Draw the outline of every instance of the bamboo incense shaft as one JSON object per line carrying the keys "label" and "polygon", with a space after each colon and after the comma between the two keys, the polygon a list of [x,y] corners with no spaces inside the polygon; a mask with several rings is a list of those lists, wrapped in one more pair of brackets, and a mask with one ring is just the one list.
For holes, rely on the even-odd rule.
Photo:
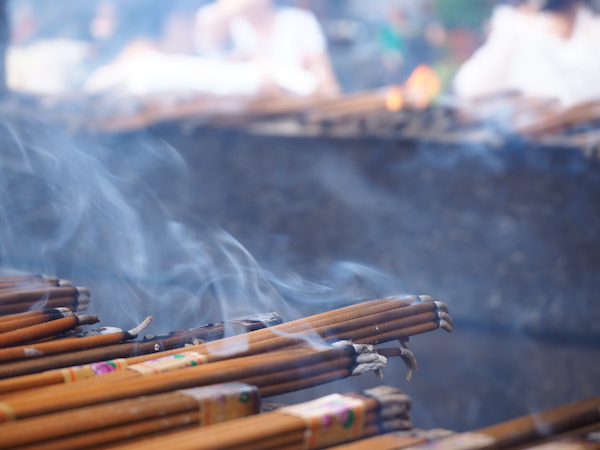
{"label": "bamboo incense shaft", "polygon": [[350,369],[337,369],[339,370],[330,371],[325,373],[299,379],[300,380],[292,380],[275,385],[267,385],[260,388],[261,394],[264,398],[302,390],[312,387],[318,386],[349,377],[352,374]]}
{"label": "bamboo incense shaft", "polygon": [[6,289],[16,289],[14,288],[23,289],[32,289],[48,287],[59,286],[63,287],[68,286],[72,286],[72,283],[66,280],[59,280],[57,277],[52,279],[44,279],[24,281],[0,281],[0,292]]}
{"label": "bamboo incense shaft", "polygon": [[428,441],[426,438],[422,437],[392,433],[387,433],[377,436],[371,437],[353,442],[331,447],[330,450],[363,450],[369,448],[369,449],[384,450],[396,450],[424,443]]}
{"label": "bamboo incense shaft", "polygon": [[60,318],[65,317],[65,313],[57,311],[47,314],[36,315],[24,318],[8,321],[0,322],[0,333],[11,331],[21,328],[46,322]]}
{"label": "bamboo incense shaft", "polygon": [[[300,429],[291,433],[287,432],[277,435],[269,436],[267,439],[257,440],[243,444],[244,450],[262,450],[298,448],[300,450],[305,449],[304,441],[304,437],[306,433],[305,429]],[[381,433],[381,429],[376,425],[377,419],[375,412],[368,412],[365,422],[366,422],[363,431],[363,435],[368,436]],[[223,448],[234,450],[237,446],[223,446]]]}
{"label": "bamboo incense shaft", "polygon": [[47,286],[49,287],[44,287],[32,289],[21,288],[12,290],[0,290],[0,304],[5,305],[18,303],[37,302],[42,302],[46,300],[57,298],[68,298],[89,297],[88,291],[84,288],[73,287]]}
{"label": "bamboo incense shaft", "polygon": [[96,323],[100,320],[94,315],[83,315],[75,316],[65,317],[48,322],[30,326],[16,330],[11,331],[0,334],[0,348],[17,345],[60,334],[81,325],[87,325]]}
{"label": "bamboo incense shaft", "polygon": [[49,276],[37,274],[25,274],[21,275],[1,276],[0,278],[0,282],[4,283],[19,282],[26,282],[31,281],[33,282],[41,280],[51,280],[57,278]]}
{"label": "bamboo incense shaft", "polygon": [[600,421],[600,395],[588,399],[571,403],[537,413],[524,416],[495,425],[478,430],[476,433],[481,433],[491,436],[496,440],[493,448],[507,448],[546,437],[550,433],[555,434],[582,427]]}
{"label": "bamboo incense shaft", "polygon": [[515,447],[515,450],[522,450],[526,449],[537,450],[546,450],[554,448],[566,450],[572,449],[581,450],[597,450],[600,446],[599,441],[597,437],[600,432],[600,421],[590,425],[571,430],[532,442]]}
{"label": "bamboo incense shaft", "polygon": [[48,308],[44,309],[40,309],[29,311],[1,316],[0,317],[0,323],[6,322],[8,321],[19,320],[39,315],[52,314],[56,308]]}
{"label": "bamboo incense shaft", "polygon": [[43,310],[55,308],[64,307],[71,309],[73,311],[78,310],[80,306],[88,303],[74,297],[65,297],[63,298],[55,298],[43,301],[30,302],[6,304],[0,304],[0,315],[10,315],[28,312],[34,310]]}
{"label": "bamboo incense shaft", "polygon": [[176,432],[198,427],[200,413],[196,410],[187,412],[168,415],[161,417],[123,425],[118,425],[99,430],[43,442],[26,446],[27,450],[75,450],[93,447],[94,449],[109,448],[117,442],[122,444],[143,441],[158,435],[162,436],[170,432]]}
{"label": "bamboo incense shaft", "polygon": [[[352,354],[354,348],[347,346],[339,348],[320,350],[305,349],[306,354],[298,356],[287,350],[281,353],[281,358],[265,361],[265,355],[261,355],[238,358],[232,361],[224,361],[192,367],[180,370],[112,383],[107,386],[103,384],[88,386],[87,380],[71,385],[71,389],[66,392],[53,393],[50,387],[45,394],[40,392],[39,395],[10,398],[0,404],[0,414],[3,410],[6,420],[25,418],[55,412],[145,395],[157,394],[172,390],[233,381],[243,381],[249,378],[306,365],[325,362],[340,354]],[[3,436],[6,429],[3,426]],[[272,354],[268,358],[275,358]]]}
{"label": "bamboo incense shaft", "polygon": [[[399,329],[386,333],[379,334],[375,332],[373,335],[360,339],[361,344],[362,343],[375,345],[387,342],[433,331],[440,328],[440,324],[434,321],[411,326],[403,329]],[[452,327],[444,329],[449,332],[452,332]]]}
{"label": "bamboo incense shaft", "polygon": [[59,340],[0,349],[0,362],[3,362],[42,357],[56,353],[62,353],[70,351],[91,348],[106,345],[114,344],[136,337],[131,335],[126,331],[121,330],[97,335]]}
{"label": "bamboo incense shaft", "polygon": [[[514,419],[470,432],[459,434],[437,441],[438,448],[446,448],[459,443],[469,443],[469,448],[475,450],[494,449],[492,450],[512,448],[592,424],[600,422],[600,395],[588,399],[571,403]],[[427,445],[413,447],[417,449],[429,449]]]}

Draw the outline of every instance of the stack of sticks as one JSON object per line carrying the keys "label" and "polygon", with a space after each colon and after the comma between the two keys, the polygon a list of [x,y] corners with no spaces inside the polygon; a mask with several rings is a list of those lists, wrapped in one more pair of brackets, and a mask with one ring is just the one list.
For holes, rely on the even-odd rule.
{"label": "stack of sticks", "polygon": [[[110,377],[99,377],[92,380],[84,380],[67,387],[41,389],[20,394],[3,396],[0,402],[0,415],[5,414],[0,448],[5,448],[68,438],[82,433],[97,432],[126,424],[133,425],[128,433],[134,433],[133,429],[139,427],[141,422],[151,421],[176,414],[191,414],[197,412],[199,406],[179,391],[218,383],[241,382],[256,386],[263,397],[290,392],[366,371],[383,367],[387,361],[370,346],[343,343],[332,347],[321,348],[303,347],[260,355],[240,358],[208,364],[192,365],[182,370],[110,381],[105,381]],[[198,424],[198,416],[190,416],[183,424]],[[181,426],[180,422],[169,428]]]}
{"label": "stack of sticks", "polygon": [[[126,435],[147,434],[149,429],[156,426],[166,433],[198,422],[197,411],[190,411],[191,404],[174,391],[225,382],[243,382],[256,386],[264,397],[300,390],[371,370],[379,372],[389,357],[398,356],[405,361],[409,372],[417,366],[411,351],[401,347],[376,350],[372,344],[398,340],[404,345],[410,336],[442,328],[451,332],[453,320],[448,316],[446,305],[426,296],[404,296],[371,301],[260,329],[210,342],[109,361],[96,359],[94,363],[83,367],[70,367],[0,380],[0,421],[4,421],[0,448],[35,444],[34,448],[84,448],[89,441],[83,435],[93,435],[96,443],[104,442],[100,436],[113,436],[117,440]],[[24,348],[0,349],[0,358],[18,355],[22,360],[0,364],[0,371],[16,364],[27,365],[52,357],[24,359]],[[165,340],[189,335],[192,330],[185,330],[135,345],[154,344]],[[84,370],[87,375],[80,377],[79,370]],[[194,330],[208,331],[211,326]],[[128,345],[118,344],[106,348]]]}
{"label": "stack of sticks", "polygon": [[88,289],[83,287],[76,287],[69,281],[43,275],[19,275],[15,276],[0,277],[0,317],[14,314],[32,312],[36,310],[41,310],[62,307],[75,311],[84,311],[89,307],[90,293]]}
{"label": "stack of sticks", "polygon": [[[407,340],[409,336],[442,328],[450,332],[452,328],[452,320],[448,314],[446,305],[427,296],[405,296],[372,301],[350,306],[271,327],[248,332],[241,337],[233,336],[210,343],[203,343],[186,347],[186,351],[200,352],[209,363],[238,357],[255,355],[303,344],[311,340],[331,342],[342,339],[349,339],[357,343],[376,344],[396,340]],[[174,339],[133,343],[126,347],[122,344],[51,356],[36,360],[14,361],[0,364],[0,378],[12,378],[0,381],[0,393],[66,382],[69,378],[56,368],[64,368],[74,364],[85,364],[125,357],[117,366],[125,367],[152,359],[169,356],[181,352],[178,337],[198,335],[179,333]],[[175,347],[171,350],[158,351],[165,342]],[[405,359],[410,359],[409,352],[400,355]],[[413,361],[408,361],[409,370],[415,365]],[[50,369],[56,370],[43,373],[34,373]],[[135,351],[139,356],[129,357]],[[0,349],[0,360],[4,353]],[[238,349],[234,354],[230,349]],[[29,376],[17,376],[25,373]],[[109,377],[117,377],[109,373]]]}
{"label": "stack of sticks", "polygon": [[307,403],[285,407],[275,411],[255,416],[237,419],[205,428],[192,429],[147,441],[138,441],[116,447],[124,450],[176,448],[180,450],[203,449],[227,449],[240,448],[257,450],[319,448],[324,448],[343,442],[388,431],[407,429],[413,427],[407,414],[410,407],[410,399],[399,390],[384,386],[356,394],[333,394]]}

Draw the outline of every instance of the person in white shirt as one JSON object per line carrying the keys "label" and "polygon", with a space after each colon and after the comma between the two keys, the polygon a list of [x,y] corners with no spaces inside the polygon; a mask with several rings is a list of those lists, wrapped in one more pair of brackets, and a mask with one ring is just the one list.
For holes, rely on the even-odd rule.
{"label": "person in white shirt", "polygon": [[538,0],[523,2],[518,8],[506,5],[497,7],[492,17],[489,38],[461,68],[454,79],[454,88],[457,95],[465,99],[471,100],[504,92],[515,91],[526,97],[541,99],[555,99],[563,108],[588,101],[600,100],[600,19],[583,0]]}
{"label": "person in white shirt", "polygon": [[339,88],[327,53],[325,37],[314,15],[307,10],[289,7],[277,7],[273,0],[217,0],[216,2],[200,9],[196,17],[195,44],[197,50],[201,55],[220,58],[224,60],[251,63],[259,68],[262,82],[261,91],[266,92],[286,92],[298,95],[331,94],[337,93]]}

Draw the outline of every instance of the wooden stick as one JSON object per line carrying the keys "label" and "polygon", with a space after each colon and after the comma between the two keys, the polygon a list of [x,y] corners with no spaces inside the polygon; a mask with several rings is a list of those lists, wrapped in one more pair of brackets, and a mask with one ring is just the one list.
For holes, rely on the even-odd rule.
{"label": "wooden stick", "polygon": [[[571,403],[514,419],[467,433],[460,434],[443,439],[439,441],[439,448],[445,448],[445,446],[451,446],[453,442],[477,442],[476,449],[500,449],[511,448],[534,441],[571,430],[583,427],[600,421],[600,395],[588,399]],[[415,448],[428,448],[425,446],[416,446]]]}
{"label": "wooden stick", "polygon": [[[69,314],[64,311],[52,310],[55,311],[48,314],[36,315],[24,318],[1,322],[0,323],[0,333],[4,333],[8,331],[13,331],[17,329],[39,324],[62,318]],[[71,310],[65,309],[68,311],[72,314]]]}
{"label": "wooden stick", "polygon": [[[41,357],[57,353],[89,348],[116,343],[136,338],[139,333],[146,328],[148,324],[152,321],[152,317],[149,316],[138,326],[128,331],[124,331],[118,328],[105,328],[98,330],[90,336],[65,339],[0,349],[0,362],[15,361],[15,360]],[[71,316],[73,314],[67,309]]]}
{"label": "wooden stick", "polygon": [[35,302],[43,302],[46,300],[57,298],[70,298],[68,297],[78,298],[85,295],[81,295],[83,289],[75,287],[70,287],[48,286],[49,287],[30,289],[25,288],[23,289],[8,289],[0,290],[0,304],[5,305],[18,303]]}
{"label": "wooden stick", "polygon": [[0,348],[18,345],[51,336],[55,336],[81,325],[87,325],[96,323],[100,320],[94,315],[82,315],[80,316],[74,315],[69,317],[65,317],[52,321],[23,328],[0,334]]}
{"label": "wooden stick", "polygon": [[[186,430],[198,427],[200,413],[194,410],[181,413],[166,415],[162,417],[114,426],[96,431],[88,431],[82,434],[47,441],[27,446],[28,450],[74,450],[92,447],[97,450],[108,444],[116,443],[131,443],[148,439],[158,435],[162,436],[169,432]],[[113,447],[109,444],[107,448]]]}
{"label": "wooden stick", "polygon": [[408,434],[404,435],[400,433],[389,433],[360,440],[353,442],[344,444],[330,448],[330,450],[363,450],[367,448],[377,450],[395,450],[420,444],[428,441],[425,437],[412,436]]}
{"label": "wooden stick", "polygon": [[13,314],[29,312],[35,310],[45,310],[54,308],[65,307],[74,311],[78,309],[79,299],[72,297],[67,297],[63,298],[53,298],[45,301],[29,302],[5,304],[0,304],[0,315],[13,315]]}
{"label": "wooden stick", "polygon": [[56,308],[48,308],[44,309],[40,309],[24,312],[0,316],[0,323],[6,322],[8,321],[19,320],[40,315],[51,314],[55,312]]}

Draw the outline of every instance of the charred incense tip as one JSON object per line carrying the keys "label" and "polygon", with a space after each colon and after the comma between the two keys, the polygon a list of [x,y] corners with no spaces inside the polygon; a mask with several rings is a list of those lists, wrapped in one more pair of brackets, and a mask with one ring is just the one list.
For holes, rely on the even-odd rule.
{"label": "charred incense tip", "polygon": [[58,279],[57,282],[58,286],[63,287],[72,287],[74,286],[72,282],[68,280],[60,279]]}
{"label": "charred incense tip", "polygon": [[84,332],[83,336],[87,337],[92,336],[105,335],[115,333],[123,332],[123,330],[119,328],[115,327],[102,327],[97,329]]}
{"label": "charred incense tip", "polygon": [[70,317],[74,315],[73,311],[68,308],[64,307],[57,307],[59,308],[54,308],[58,313],[64,317]]}
{"label": "charred incense tip", "polygon": [[76,287],[76,290],[78,294],[79,298],[87,298],[91,297],[91,294],[89,289],[85,287]]}
{"label": "charred incense tip", "polygon": [[81,325],[87,325],[94,324],[99,322],[99,319],[97,315],[79,315],[77,316],[78,320],[78,324]]}
{"label": "charred incense tip", "polygon": [[409,295],[395,295],[384,298],[383,300],[392,301],[404,301],[402,302],[410,301],[412,305],[412,303],[419,303],[420,301],[419,297],[416,295],[411,294]]}
{"label": "charred incense tip", "polygon": [[148,316],[137,326],[128,331],[127,332],[128,336],[135,337],[142,331],[153,321],[153,317],[152,316]]}
{"label": "charred incense tip", "polygon": [[434,301],[434,305],[435,304],[437,309],[446,312],[444,313],[448,313],[449,312],[448,307],[445,303],[438,301]]}
{"label": "charred incense tip", "polygon": [[453,331],[453,328],[451,324],[442,318],[440,318],[439,323],[439,328],[441,328],[450,333]]}
{"label": "charred incense tip", "polygon": [[450,325],[450,327],[453,327],[453,320],[450,315],[445,312],[441,311],[437,311],[437,314],[439,319],[444,321]]}
{"label": "charred incense tip", "polygon": [[418,370],[418,365],[415,357],[413,353],[409,350],[405,348],[384,348],[376,350],[378,353],[388,358],[393,357],[400,357],[403,361],[405,365],[407,370],[407,374],[406,378],[409,382],[411,380],[413,371]]}
{"label": "charred incense tip", "polygon": [[400,356],[405,364],[407,372],[406,378],[409,382],[411,380],[413,371],[418,370],[418,364],[415,356],[409,349],[402,348],[400,351]]}
{"label": "charred incense tip", "polygon": [[436,303],[436,299],[428,295],[419,295],[418,297],[420,302],[431,302]]}

